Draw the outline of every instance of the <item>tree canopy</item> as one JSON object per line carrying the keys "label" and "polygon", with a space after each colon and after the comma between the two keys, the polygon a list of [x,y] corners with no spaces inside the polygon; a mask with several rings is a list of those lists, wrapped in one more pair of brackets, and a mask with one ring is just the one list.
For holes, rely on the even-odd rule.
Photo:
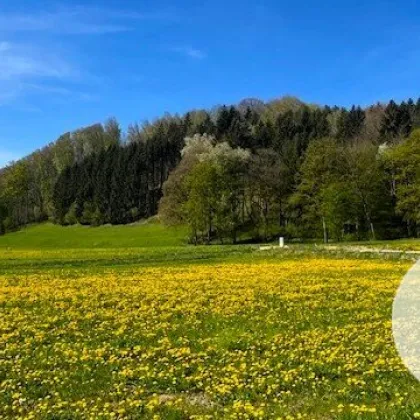
{"label": "tree canopy", "polygon": [[335,240],[410,236],[419,235],[420,101],[407,100],[401,103],[376,104],[366,108],[355,105],[348,109],[307,104],[292,96],[266,103],[256,98],[243,99],[238,105],[226,105],[207,110],[192,110],[181,116],[168,114],[152,122],[130,125],[124,134],[115,118],[61,135],[55,142],[0,170],[0,234],[30,223],[50,220],[63,225],[77,223],[91,225],[131,223],[157,214],[168,224],[189,224],[193,242],[238,241],[243,233],[256,240],[268,240],[279,234],[302,238],[317,237]]}

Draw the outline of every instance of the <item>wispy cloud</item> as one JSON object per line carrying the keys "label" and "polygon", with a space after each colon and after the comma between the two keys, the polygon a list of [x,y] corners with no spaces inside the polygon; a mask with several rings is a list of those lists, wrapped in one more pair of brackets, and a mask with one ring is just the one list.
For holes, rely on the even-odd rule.
{"label": "wispy cloud", "polygon": [[61,86],[42,84],[27,83],[23,86],[27,92],[37,94],[50,94],[63,97],[70,98],[87,102],[93,102],[98,99],[96,96],[90,93],[69,89]]}
{"label": "wispy cloud", "polygon": [[203,51],[199,49],[194,48],[190,46],[183,46],[181,47],[176,47],[172,48],[172,51],[183,55],[194,59],[203,59],[207,57],[207,54]]}
{"label": "wispy cloud", "polygon": [[150,20],[169,20],[176,17],[171,11],[164,12],[142,13],[132,11],[116,10],[96,7],[82,6],[73,6],[71,7],[61,7],[51,11],[44,11],[29,13],[0,13],[0,33],[31,32],[46,32],[64,35],[94,35],[109,34],[127,31],[135,29],[139,21]]}
{"label": "wispy cloud", "polygon": [[4,42],[0,42],[0,53],[5,52],[11,49],[11,44],[8,42],[2,41]]}
{"label": "wispy cloud", "polygon": [[[78,69],[46,48],[42,49],[33,47],[25,44],[17,44],[4,41],[0,41],[0,106],[8,104],[20,96],[30,93],[47,93],[64,94],[71,95],[69,90],[62,88],[53,88],[48,86],[53,83],[62,83],[76,79],[81,75]],[[54,93],[52,89],[57,89]]]}
{"label": "wispy cloud", "polygon": [[29,77],[38,77],[55,78],[59,79],[68,77],[75,73],[75,70],[67,63],[61,59],[43,51],[43,52],[25,45],[14,44],[4,41],[0,43],[0,80],[5,80],[14,78]]}
{"label": "wispy cloud", "polygon": [[[79,37],[104,35],[136,30],[146,21],[158,22],[179,21],[176,12],[172,9],[148,12],[140,12],[135,10],[117,9],[99,6],[73,5],[58,5],[47,8],[35,8],[17,12],[5,11],[0,5],[0,106],[8,105],[24,97],[46,95],[58,100],[62,98],[80,101],[96,101],[98,96],[84,91],[96,84],[99,76],[90,73],[89,69],[83,68],[83,55],[77,52]],[[202,58],[202,52],[192,49],[185,52],[196,58]]]}

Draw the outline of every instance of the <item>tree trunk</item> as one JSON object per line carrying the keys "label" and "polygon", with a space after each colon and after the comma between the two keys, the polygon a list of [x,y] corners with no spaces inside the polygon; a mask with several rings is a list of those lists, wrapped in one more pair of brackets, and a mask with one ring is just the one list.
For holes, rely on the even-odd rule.
{"label": "tree trunk", "polygon": [[372,241],[376,239],[376,237],[374,226],[371,217],[371,215],[365,200],[363,198],[363,206],[366,218],[369,225],[372,237]]}
{"label": "tree trunk", "polygon": [[209,246],[211,242],[212,232],[212,218],[210,214],[208,221],[209,225],[208,228],[207,243]]}
{"label": "tree trunk", "polygon": [[407,221],[406,224],[407,230],[407,234],[410,239],[412,237],[412,233],[410,221]]}
{"label": "tree trunk", "polygon": [[282,205],[281,201],[280,200],[279,207],[279,226],[282,227],[285,225],[283,216]]}
{"label": "tree trunk", "polygon": [[327,244],[328,244],[329,240],[328,234],[328,230],[326,224],[325,219],[326,218],[322,217],[323,229],[324,239],[324,243]]}
{"label": "tree trunk", "polygon": [[29,222],[29,191],[27,191],[25,197],[25,224],[26,226]]}
{"label": "tree trunk", "polygon": [[369,222],[372,236],[373,241],[374,240],[376,240],[376,236],[374,226],[372,222],[370,220]]}
{"label": "tree trunk", "polygon": [[264,210],[264,241],[267,242],[268,238],[268,205],[267,201],[265,201]]}

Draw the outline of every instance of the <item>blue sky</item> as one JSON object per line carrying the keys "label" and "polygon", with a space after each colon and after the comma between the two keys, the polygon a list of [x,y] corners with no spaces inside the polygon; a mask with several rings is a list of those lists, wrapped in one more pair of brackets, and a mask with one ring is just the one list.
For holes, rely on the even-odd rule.
{"label": "blue sky", "polygon": [[61,133],[115,116],[126,130],[128,123],[156,118],[166,112],[173,113],[225,103],[234,103],[245,97],[257,97],[267,100],[290,94],[311,102],[344,105],[356,103],[364,105],[393,98],[397,100],[420,96],[420,77],[418,73],[420,62],[420,6],[415,0],[393,1],[380,0],[343,2],[332,1],[234,0],[199,2],[193,0],[171,1],[108,0],[79,2],[0,0],[0,166],[12,159],[18,158],[56,139]]}

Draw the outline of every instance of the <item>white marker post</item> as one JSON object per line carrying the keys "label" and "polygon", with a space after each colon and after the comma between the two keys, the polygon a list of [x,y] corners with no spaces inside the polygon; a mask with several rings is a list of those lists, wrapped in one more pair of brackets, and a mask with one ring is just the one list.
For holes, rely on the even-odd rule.
{"label": "white marker post", "polygon": [[279,240],[279,244],[280,248],[284,248],[285,244],[284,239],[284,237],[280,237]]}

